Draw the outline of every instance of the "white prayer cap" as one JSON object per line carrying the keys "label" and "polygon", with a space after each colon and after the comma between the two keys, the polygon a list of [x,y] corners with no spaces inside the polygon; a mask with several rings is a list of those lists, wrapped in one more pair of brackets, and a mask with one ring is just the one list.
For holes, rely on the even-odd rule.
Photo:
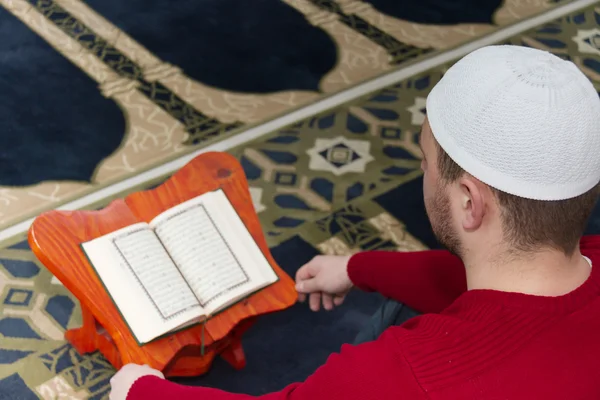
{"label": "white prayer cap", "polygon": [[526,47],[504,45],[479,48],[453,65],[429,94],[426,105],[428,119],[434,136],[440,145],[453,160],[466,171],[486,184],[499,190],[520,197],[541,200],[562,200],[578,196],[592,189],[600,180],[600,98],[592,84],[572,62],[565,61],[547,52]]}

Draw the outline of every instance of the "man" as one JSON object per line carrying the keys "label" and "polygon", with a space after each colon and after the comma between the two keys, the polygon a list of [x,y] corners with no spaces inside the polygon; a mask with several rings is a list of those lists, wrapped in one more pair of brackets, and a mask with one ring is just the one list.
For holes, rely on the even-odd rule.
{"label": "man", "polygon": [[[491,46],[477,50],[456,63],[430,93],[420,143],[423,153],[423,190],[427,212],[437,238],[449,250],[407,253],[365,252],[349,257],[318,257],[300,269],[296,277],[301,300],[307,299],[312,309],[339,307],[352,286],[380,293],[398,302],[387,302],[378,318],[381,326],[369,328],[356,345],[346,345],[303,383],[293,384],[279,392],[265,395],[263,399],[566,399],[600,399],[600,237],[581,237],[590,214],[598,198],[600,175],[600,100],[593,86],[573,64],[545,52],[525,47]],[[129,364],[113,377],[111,399],[179,398],[184,399],[248,399],[252,397],[211,389],[178,386],[163,379],[159,371]],[[401,302],[423,314],[395,326]]]}

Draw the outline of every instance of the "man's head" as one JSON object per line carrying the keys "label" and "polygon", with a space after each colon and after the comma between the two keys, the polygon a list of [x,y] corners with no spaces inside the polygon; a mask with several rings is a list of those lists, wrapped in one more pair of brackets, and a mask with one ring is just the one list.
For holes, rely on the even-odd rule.
{"label": "man's head", "polygon": [[502,246],[502,251],[517,254],[553,249],[569,255],[575,251],[588,219],[600,193],[600,98],[588,79],[571,63],[539,50],[510,46],[491,46],[472,53],[454,65],[432,91],[427,100],[427,118],[422,128],[421,145],[423,151],[424,193],[427,211],[433,228],[441,243],[460,256],[468,251],[488,245]]}

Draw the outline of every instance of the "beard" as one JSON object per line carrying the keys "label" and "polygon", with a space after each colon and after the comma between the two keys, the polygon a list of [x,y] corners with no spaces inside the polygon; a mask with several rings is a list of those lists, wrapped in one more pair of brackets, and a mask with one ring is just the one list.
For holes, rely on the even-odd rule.
{"label": "beard", "polygon": [[425,208],[434,234],[440,244],[453,254],[460,258],[462,254],[462,246],[457,233],[453,226],[452,220],[451,205],[449,197],[443,186],[438,184],[433,197],[425,200]]}

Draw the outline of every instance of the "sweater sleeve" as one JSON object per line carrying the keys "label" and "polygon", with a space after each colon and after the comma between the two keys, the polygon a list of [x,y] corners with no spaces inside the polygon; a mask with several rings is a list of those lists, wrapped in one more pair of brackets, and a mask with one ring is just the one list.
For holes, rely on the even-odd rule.
{"label": "sweater sleeve", "polygon": [[[358,253],[351,257],[348,267],[348,273],[354,285],[365,291],[374,291],[400,302],[422,313],[438,313],[447,307],[457,298],[467,290],[467,285],[464,265],[459,258],[444,250],[430,250],[417,252],[399,252],[371,251]],[[579,245],[583,254],[600,252],[600,235],[591,235],[582,237]]]}
{"label": "sweater sleeve", "polygon": [[126,400],[166,399],[189,400],[249,400],[253,399],[272,400],[307,400],[332,399],[361,400],[368,398],[385,400],[394,399],[424,400],[427,398],[412,374],[410,366],[403,357],[394,333],[386,332],[378,340],[356,346],[344,345],[339,354],[334,354],[329,357],[326,363],[302,383],[294,383],[279,391],[256,397],[248,395],[231,393],[212,388],[184,386],[153,376],[144,376],[133,383]]}
{"label": "sweater sleeve", "polygon": [[372,251],[358,253],[351,257],[348,267],[349,277],[357,288],[370,292],[376,291],[386,297],[396,300],[421,313],[439,313],[467,290],[466,276],[463,263],[459,258],[444,250],[427,250],[429,251],[407,252]]}
{"label": "sweater sleeve", "polygon": [[600,235],[589,235],[583,237],[580,242],[580,250],[584,255],[592,253],[600,253]]}

